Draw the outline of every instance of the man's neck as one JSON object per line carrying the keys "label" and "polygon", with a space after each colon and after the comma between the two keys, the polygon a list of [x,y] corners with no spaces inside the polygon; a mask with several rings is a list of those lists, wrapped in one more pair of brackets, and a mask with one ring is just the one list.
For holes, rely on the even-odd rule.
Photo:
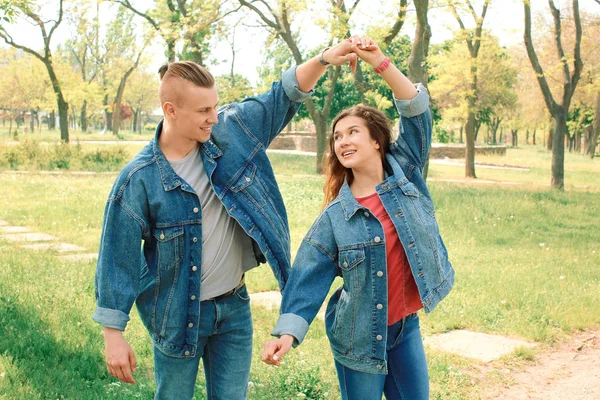
{"label": "man's neck", "polygon": [[191,152],[199,143],[195,140],[183,137],[174,132],[173,127],[169,126],[168,121],[164,119],[161,133],[159,137],[158,144],[168,161],[175,161],[183,158]]}

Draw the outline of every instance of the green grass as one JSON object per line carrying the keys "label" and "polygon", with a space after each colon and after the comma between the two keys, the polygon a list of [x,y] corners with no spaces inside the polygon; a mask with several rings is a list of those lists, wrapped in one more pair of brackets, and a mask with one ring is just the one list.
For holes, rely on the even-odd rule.
{"label": "green grass", "polygon": [[[98,130],[92,129],[87,132],[83,132],[78,129],[69,129],[69,140],[73,142],[80,140],[106,141],[125,140],[130,141],[149,140],[154,136],[154,131],[143,131],[140,133],[129,130],[120,130],[117,137],[111,131],[103,134]],[[4,126],[0,126],[0,142],[11,142],[15,140],[21,141],[29,139],[52,142],[60,141],[60,129],[49,130],[43,125],[41,132],[37,130],[33,133],[28,132],[24,134],[23,127],[19,128],[17,137],[9,133],[9,125],[5,124]],[[15,124],[13,124],[13,132],[17,129]]]}
{"label": "green grass", "polygon": [[[525,338],[539,342],[541,348],[580,329],[598,327],[600,311],[600,202],[597,194],[579,190],[560,192],[522,187],[468,186],[432,181],[430,186],[442,232],[456,271],[456,287],[431,315],[422,315],[421,325],[425,335],[460,328]],[[151,398],[154,389],[150,340],[134,310],[126,335],[136,352],[138,363],[137,386],[120,384],[107,374],[104,364],[101,328],[89,318],[94,309],[93,286],[94,263],[63,261],[54,254],[24,251],[0,239],[0,399],[64,399]],[[115,177],[114,173],[89,176],[72,175],[20,174],[0,172],[0,219],[55,235],[63,241],[97,251],[105,200]],[[324,399],[339,398],[334,368],[322,320],[315,320],[303,345],[288,355],[284,367],[274,368],[260,363],[261,348],[277,318],[277,312],[254,307],[255,342],[249,399],[290,399],[300,392]],[[271,154],[288,211],[293,254],[321,208],[323,178],[313,173],[314,157]],[[492,373],[483,376],[478,362],[427,349],[433,399],[475,399],[488,381],[503,381]],[[277,285],[267,266],[262,266],[248,273],[248,286],[251,292],[276,289]],[[584,180],[587,173],[597,174],[599,162],[568,157],[567,169],[574,165],[574,179]],[[521,349],[493,364],[498,367],[528,362],[535,358],[535,352]],[[506,156],[504,164],[516,165],[522,153],[517,149]],[[197,399],[203,399],[204,381],[199,373]],[[536,158],[531,164],[544,171],[543,163]],[[531,151],[528,157],[543,157]],[[537,176],[527,174],[534,183]]]}

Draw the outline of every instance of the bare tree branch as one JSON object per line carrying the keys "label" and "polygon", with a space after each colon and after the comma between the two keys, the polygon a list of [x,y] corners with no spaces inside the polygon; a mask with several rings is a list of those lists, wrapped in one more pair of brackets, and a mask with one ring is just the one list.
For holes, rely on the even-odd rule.
{"label": "bare tree branch", "polygon": [[129,1],[127,0],[110,0],[112,1],[120,4],[124,7],[128,9],[137,15],[142,17],[145,19],[153,26],[155,30],[159,31],[160,27],[158,23],[151,17],[147,14],[140,11],[133,7]]}
{"label": "bare tree branch", "polygon": [[402,27],[405,21],[406,17],[407,4],[408,0],[400,0],[400,3],[397,18],[390,32],[383,40],[383,41],[388,47],[398,34]]}

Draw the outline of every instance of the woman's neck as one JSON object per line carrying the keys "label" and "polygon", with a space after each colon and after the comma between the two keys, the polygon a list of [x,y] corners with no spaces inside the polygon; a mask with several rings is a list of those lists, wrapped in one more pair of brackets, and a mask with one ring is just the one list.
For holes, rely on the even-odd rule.
{"label": "woman's neck", "polygon": [[352,193],[355,198],[364,197],[373,194],[376,190],[376,186],[384,180],[384,171],[382,163],[378,163],[365,169],[353,169],[353,180],[350,186]]}

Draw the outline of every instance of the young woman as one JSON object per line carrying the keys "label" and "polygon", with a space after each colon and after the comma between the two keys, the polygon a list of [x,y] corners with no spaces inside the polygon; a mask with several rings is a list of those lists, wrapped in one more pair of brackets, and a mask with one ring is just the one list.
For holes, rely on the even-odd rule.
{"label": "young woman", "polygon": [[392,89],[396,106],[400,114],[400,136],[392,142],[391,124],[382,112],[368,106],[358,105],[341,112],[333,121],[327,161],[327,175],[324,189],[327,205],[307,234],[300,247],[284,292],[280,316],[272,334],[280,338],[264,343],[263,362],[279,365],[284,354],[302,342],[309,327],[324,300],[335,277],[343,277],[343,286],[337,289],[329,300],[325,318],[326,329],[333,353],[343,399],[365,400],[386,398],[419,400],[429,398],[428,370],[421,337],[417,311],[423,307],[428,314],[450,291],[454,281],[454,273],[439,232],[430,195],[422,175],[431,139],[431,119],[428,94],[422,85],[414,86],[384,55],[376,44],[368,38],[354,38],[354,52],[377,71]]}

